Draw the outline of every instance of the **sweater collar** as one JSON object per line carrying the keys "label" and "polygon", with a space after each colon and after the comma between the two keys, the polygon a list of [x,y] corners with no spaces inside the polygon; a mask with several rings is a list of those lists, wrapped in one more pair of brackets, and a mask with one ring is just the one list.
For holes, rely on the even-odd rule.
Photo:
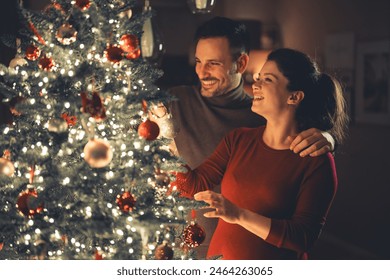
{"label": "sweater collar", "polygon": [[[243,80],[241,80],[240,85],[234,89],[222,95],[213,97],[206,97],[202,96],[202,99],[206,102],[213,106],[218,107],[226,107],[230,108],[241,107],[244,102],[244,104],[251,103],[252,99],[244,90],[243,87]],[[200,95],[200,91],[199,89],[199,93]]]}

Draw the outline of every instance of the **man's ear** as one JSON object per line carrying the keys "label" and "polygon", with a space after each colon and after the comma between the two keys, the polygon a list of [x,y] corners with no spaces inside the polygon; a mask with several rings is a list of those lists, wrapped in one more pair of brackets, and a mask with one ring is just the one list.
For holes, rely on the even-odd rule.
{"label": "man's ear", "polygon": [[288,99],[287,103],[291,105],[298,105],[304,98],[304,92],[302,91],[293,91]]}
{"label": "man's ear", "polygon": [[244,73],[248,65],[249,59],[249,58],[248,54],[243,53],[237,60],[237,73]]}

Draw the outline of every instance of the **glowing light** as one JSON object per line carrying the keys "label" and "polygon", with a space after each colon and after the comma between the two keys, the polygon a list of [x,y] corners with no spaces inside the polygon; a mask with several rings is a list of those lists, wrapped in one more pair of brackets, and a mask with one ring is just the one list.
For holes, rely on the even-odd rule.
{"label": "glowing light", "polygon": [[65,69],[61,69],[60,72],[62,75],[65,74],[66,70]]}
{"label": "glowing light", "polygon": [[119,236],[123,236],[124,234],[124,233],[121,229],[117,229],[116,232]]}
{"label": "glowing light", "polygon": [[72,70],[68,71],[68,75],[69,77],[73,77],[74,76],[74,72],[75,71]]}
{"label": "glowing light", "polygon": [[53,107],[49,104],[47,104],[46,108],[49,110]]}
{"label": "glowing light", "polygon": [[44,83],[48,83],[49,80],[48,77],[44,77],[43,80]]}
{"label": "glowing light", "polygon": [[28,147],[23,147],[22,150],[22,152],[26,153],[28,149],[26,148]]}
{"label": "glowing light", "polygon": [[38,227],[36,230],[35,228],[35,233],[38,234],[42,233],[41,232],[41,231]]}
{"label": "glowing light", "polygon": [[34,221],[33,220],[29,220],[28,223],[29,226],[33,226],[34,225]]}
{"label": "glowing light", "polygon": [[27,233],[24,237],[25,240],[31,240],[31,236],[28,234]]}
{"label": "glowing light", "polygon": [[70,109],[70,103],[69,102],[65,102],[64,105],[64,107],[68,109],[69,107]]}
{"label": "glowing light", "polygon": [[30,104],[33,105],[37,102],[36,101],[35,99],[30,99]]}
{"label": "glowing light", "polygon": [[126,241],[129,245],[130,244],[134,241],[133,240],[131,237],[127,237]]}
{"label": "glowing light", "polygon": [[130,248],[129,251],[130,254],[133,254],[134,253],[134,249]]}
{"label": "glowing light", "polygon": [[71,178],[68,177],[64,178],[63,183],[65,185],[69,184],[70,183],[70,179]]}
{"label": "glowing light", "polygon": [[3,134],[8,134],[9,130],[10,131],[9,127],[6,127],[3,132]]}
{"label": "glowing light", "polygon": [[80,46],[80,49],[84,49],[85,47],[85,45],[84,44],[80,44],[79,48]]}
{"label": "glowing light", "polygon": [[147,144],[144,148],[145,151],[149,151],[150,150],[150,146],[148,145]]}
{"label": "glowing light", "polygon": [[44,86],[43,85],[43,82],[39,82],[38,85],[40,87]]}

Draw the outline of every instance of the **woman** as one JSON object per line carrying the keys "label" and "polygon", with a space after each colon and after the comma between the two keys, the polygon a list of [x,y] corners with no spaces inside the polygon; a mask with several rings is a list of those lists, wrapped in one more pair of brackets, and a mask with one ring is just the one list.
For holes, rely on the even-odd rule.
{"label": "woman", "polygon": [[[347,122],[343,96],[338,83],[326,74],[320,73],[316,65],[306,54],[290,49],[279,49],[270,53],[266,62],[253,85],[253,100],[252,111],[264,117],[267,121],[267,125],[259,128],[239,128],[228,134],[221,142],[211,157],[195,170],[178,174],[177,187],[182,194],[208,203],[214,210],[205,214],[206,217],[219,218],[218,226],[212,238],[208,252],[208,257],[222,255],[222,259],[296,259],[305,258],[307,253],[319,236],[337,188],[337,178],[333,156],[329,153],[319,157],[307,157],[303,158],[289,150],[292,137],[307,128],[314,127],[324,131],[331,130],[339,144],[343,138]],[[221,195],[209,190],[221,183]]]}

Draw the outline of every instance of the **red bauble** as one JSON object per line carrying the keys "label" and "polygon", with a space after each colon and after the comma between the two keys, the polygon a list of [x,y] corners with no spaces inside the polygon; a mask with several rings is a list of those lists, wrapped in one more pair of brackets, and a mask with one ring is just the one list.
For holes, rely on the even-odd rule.
{"label": "red bauble", "polygon": [[122,211],[127,213],[132,211],[135,205],[136,201],[132,194],[130,192],[126,191],[126,192],[117,195],[116,202],[118,206]]}
{"label": "red bauble", "polygon": [[55,65],[52,58],[45,55],[41,58],[39,60],[38,66],[43,70],[47,71],[51,71],[52,69]]}
{"label": "red bauble", "polygon": [[103,260],[103,254],[101,254],[97,249],[95,252],[94,258],[95,256],[95,260]]}
{"label": "red bauble", "polygon": [[112,62],[114,63],[118,63],[123,59],[124,53],[122,49],[118,46],[114,45],[109,45],[106,49],[104,53],[107,59]]}
{"label": "red bauble", "polygon": [[101,139],[92,139],[85,145],[84,150],[84,159],[91,167],[96,168],[102,168],[108,165],[111,161],[113,157],[113,153],[111,148],[109,142],[106,141]]}
{"label": "red bauble", "polygon": [[139,125],[138,130],[138,134],[142,137],[147,140],[155,140],[158,136],[160,131],[159,127],[156,122],[150,121],[149,119]]}
{"label": "red bauble", "polygon": [[43,205],[42,203],[38,205],[37,206],[37,201],[38,195],[35,189],[31,188],[28,188],[28,189],[20,193],[17,200],[16,206],[21,213],[25,216],[31,218],[32,218],[43,211]]}
{"label": "red bauble", "polygon": [[138,48],[133,51],[126,54],[126,58],[129,59],[135,59],[139,58],[141,54],[141,50]]}
{"label": "red bauble", "polygon": [[75,3],[75,5],[83,11],[87,10],[90,6],[91,4],[90,0],[76,0]]}
{"label": "red bauble", "polygon": [[166,243],[158,246],[155,251],[155,259],[158,260],[172,260],[173,258],[174,253],[172,248]]}
{"label": "red bauble", "polygon": [[2,242],[0,242],[0,251],[3,249],[4,243]]}
{"label": "red bauble", "polygon": [[191,222],[191,224],[186,227],[183,232],[183,240],[185,245],[191,248],[194,248],[199,246],[205,240],[206,234],[206,233],[203,227],[199,225],[195,222]]}
{"label": "red bauble", "polygon": [[41,53],[40,49],[36,46],[35,45],[31,45],[26,48],[26,58],[32,61],[34,61],[38,59]]}
{"label": "red bauble", "polygon": [[126,35],[122,35],[120,41],[120,46],[124,52],[132,52],[136,49],[139,48],[139,41],[137,37],[137,36],[130,34],[124,34]]}
{"label": "red bauble", "polygon": [[99,96],[98,92],[93,92],[91,98],[89,98],[87,93],[83,91],[80,95],[82,99],[82,110],[84,113],[88,113],[97,121],[101,121],[106,118],[106,110],[103,104],[102,98]]}

